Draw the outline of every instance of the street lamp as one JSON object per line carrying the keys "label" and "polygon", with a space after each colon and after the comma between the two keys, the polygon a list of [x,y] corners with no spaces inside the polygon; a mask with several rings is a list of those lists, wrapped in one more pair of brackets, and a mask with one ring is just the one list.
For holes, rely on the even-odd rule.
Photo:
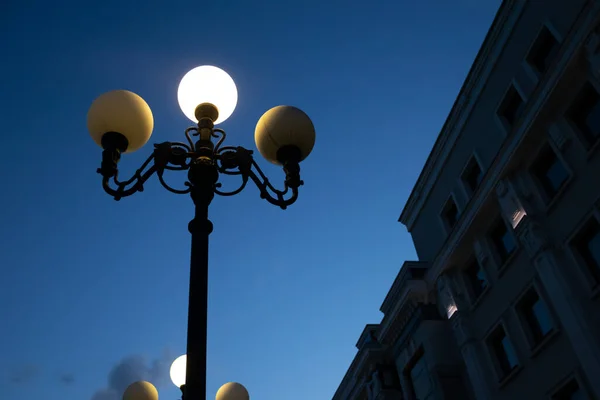
{"label": "street lamp", "polygon": [[[153,152],[130,179],[120,181],[117,168],[121,155],[141,148],[150,138],[153,128],[153,115],[147,103],[137,94],[123,90],[108,92],[97,98],[90,107],[87,121],[88,129],[95,142],[103,148],[101,167],[97,170],[102,176],[102,186],[107,193],[117,200],[143,190],[144,183],[155,173],[165,189],[178,194],[190,194],[195,206],[195,216],[188,227],[192,237],[188,315],[186,379],[181,391],[188,400],[202,400],[206,398],[207,295],[208,267],[208,238],[214,227],[208,218],[208,208],[215,195],[230,196],[241,192],[250,179],[256,185],[262,198],[283,209],[296,202],[301,184],[299,163],[309,155],[315,143],[315,130],[310,118],[298,108],[287,106],[274,107],[262,115],[255,128],[255,143],[262,156],[272,163],[282,166],[285,173],[284,190],[278,190],[272,185],[254,160],[252,151],[242,147],[224,146],[226,131],[213,127],[231,115],[237,102],[237,90],[233,81],[224,71],[212,66],[202,66],[192,70],[183,77],[178,90],[178,100],[183,113],[196,124],[185,130],[186,142],[166,142],[155,144]],[[172,188],[164,179],[164,170],[187,171],[187,181],[184,188]],[[233,191],[220,191],[220,175],[238,176],[241,185]]]}

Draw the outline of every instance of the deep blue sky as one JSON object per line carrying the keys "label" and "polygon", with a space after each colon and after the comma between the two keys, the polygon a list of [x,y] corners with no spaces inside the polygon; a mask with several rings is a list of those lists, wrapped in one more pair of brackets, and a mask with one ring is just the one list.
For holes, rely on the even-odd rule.
{"label": "deep blue sky", "polygon": [[[215,228],[211,237],[208,384],[209,400],[221,384],[233,380],[245,384],[254,400],[330,400],[356,352],[354,345],[365,324],[381,321],[380,305],[403,261],[416,259],[411,239],[397,219],[501,1],[500,0],[356,1],[185,1],[143,2],[106,0],[97,2],[7,0],[0,7],[1,210],[0,217],[0,399],[90,400],[100,390],[119,386],[126,366],[154,380],[163,399],[177,399],[179,392],[165,376],[163,366],[185,351],[189,246],[187,224],[193,211],[191,199],[166,192],[153,178],[144,192],[116,203],[102,191],[97,173],[101,152],[86,132],[86,112],[93,99],[106,90],[129,89],[143,96],[155,114],[153,141],[180,140],[189,123],[177,105],[176,92],[180,78],[195,65],[214,64],[228,71],[238,85],[239,99],[236,111],[222,126],[228,132],[228,143],[253,148],[254,123],[269,108],[283,103],[298,106],[310,115],[318,132],[314,152],[301,167],[305,183],[298,202],[284,212],[261,200],[253,185],[236,197],[215,199],[210,212]],[[151,150],[151,146],[123,158],[122,173],[129,176]],[[283,173],[275,167],[264,168],[274,183],[282,183]],[[108,393],[94,400],[114,399]]]}

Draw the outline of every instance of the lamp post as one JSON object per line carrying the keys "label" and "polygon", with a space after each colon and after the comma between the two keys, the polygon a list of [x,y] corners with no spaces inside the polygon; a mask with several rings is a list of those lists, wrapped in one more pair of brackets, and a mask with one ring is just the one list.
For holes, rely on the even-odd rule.
{"label": "lamp post", "polygon": [[[249,394],[246,388],[238,382],[228,382],[219,388],[216,394],[216,400],[249,400]],[[186,364],[187,356],[185,353],[174,360],[170,368],[170,376],[173,383],[176,387],[181,387],[185,384],[186,378]]]}
{"label": "lamp post", "polygon": [[[283,167],[285,173],[284,190],[278,190],[272,185],[254,160],[252,151],[242,147],[224,146],[226,131],[214,127],[232,115],[237,102],[237,90],[233,81],[227,73],[213,66],[201,66],[190,71],[183,77],[178,90],[178,100],[183,113],[196,125],[185,130],[186,142],[166,142],[155,144],[153,152],[129,180],[120,180],[118,176],[118,163],[122,154],[132,152],[142,147],[150,138],[153,128],[153,117],[150,108],[140,96],[129,91],[119,90],[103,94],[93,102],[88,113],[88,129],[95,142],[103,148],[101,167],[96,171],[101,175],[103,189],[116,200],[143,191],[143,184],[154,174],[166,189],[177,194],[190,194],[195,206],[195,214],[188,227],[192,237],[188,315],[186,380],[181,389],[186,400],[206,400],[207,296],[208,284],[208,245],[213,226],[208,217],[208,208],[215,195],[230,196],[241,192],[250,179],[257,186],[263,199],[283,209],[296,202],[301,184],[299,163],[307,157],[314,147],[315,131],[310,118],[299,109],[289,106],[275,106],[260,117],[255,129],[255,143],[262,156],[272,163]],[[184,188],[173,188],[165,182],[164,175],[165,170],[187,171],[187,181]],[[220,179],[222,175],[237,176],[241,183],[234,191],[221,191]]]}

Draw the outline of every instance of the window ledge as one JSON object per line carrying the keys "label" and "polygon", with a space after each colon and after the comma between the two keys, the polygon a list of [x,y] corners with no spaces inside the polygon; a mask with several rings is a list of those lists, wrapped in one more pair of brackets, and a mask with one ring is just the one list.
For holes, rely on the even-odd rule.
{"label": "window ledge", "polygon": [[490,286],[491,287],[489,282],[488,280],[488,285],[482,292],[479,296],[471,305],[469,310],[470,310],[471,313],[473,311],[481,304],[482,300],[490,290]]}
{"label": "window ledge", "polygon": [[531,351],[530,358],[534,358],[546,348],[554,339],[558,334],[559,330],[555,328],[550,332],[538,343],[532,347]]}
{"label": "window ledge", "polygon": [[523,369],[521,365],[519,365],[514,368],[506,375],[499,380],[498,386],[500,389],[504,387],[505,386],[517,376],[522,369]]}

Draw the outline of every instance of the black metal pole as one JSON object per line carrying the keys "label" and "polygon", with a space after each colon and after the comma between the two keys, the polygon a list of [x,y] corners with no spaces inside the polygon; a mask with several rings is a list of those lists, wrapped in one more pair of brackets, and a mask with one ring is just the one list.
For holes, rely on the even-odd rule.
{"label": "black metal pole", "polygon": [[195,216],[188,227],[192,237],[188,315],[186,383],[182,390],[184,400],[206,400],[207,333],[208,301],[208,258],[209,236],[214,227],[208,217],[209,206],[214,196],[215,185],[218,179],[218,172],[213,160],[207,157],[196,160],[189,169],[189,180],[192,186],[191,195],[195,205]]}

